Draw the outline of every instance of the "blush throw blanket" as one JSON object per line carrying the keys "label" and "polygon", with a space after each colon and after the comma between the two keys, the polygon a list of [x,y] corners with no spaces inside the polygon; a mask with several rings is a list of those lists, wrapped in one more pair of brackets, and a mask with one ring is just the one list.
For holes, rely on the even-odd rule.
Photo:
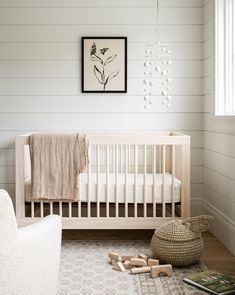
{"label": "blush throw blanket", "polygon": [[32,191],[32,199],[41,200],[62,200],[79,201],[79,174],[85,170],[88,162],[88,141],[85,135],[82,135],[78,134],[34,134],[30,136],[31,173]]}

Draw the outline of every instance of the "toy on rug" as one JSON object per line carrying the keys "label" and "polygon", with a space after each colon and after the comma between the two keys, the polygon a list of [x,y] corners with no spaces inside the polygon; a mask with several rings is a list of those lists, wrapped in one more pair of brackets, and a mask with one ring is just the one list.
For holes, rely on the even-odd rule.
{"label": "toy on rug", "polygon": [[207,230],[209,226],[209,222],[213,220],[214,216],[202,215],[201,216],[189,218],[184,220],[172,220],[163,224],[156,229],[151,241],[151,249],[159,260],[163,263],[167,263],[171,264],[175,266],[184,266],[192,264],[198,261],[202,255],[203,249],[203,241],[200,233]]}
{"label": "toy on rug", "polygon": [[126,270],[130,270],[130,274],[150,273],[151,277],[154,278],[160,275],[161,274],[166,274],[167,276],[171,276],[172,274],[172,265],[169,264],[165,265],[159,265],[159,260],[150,258],[143,254],[139,254],[137,257],[131,256],[120,256],[119,254],[115,253],[108,253],[108,256],[112,265],[114,270],[120,271],[124,272]]}

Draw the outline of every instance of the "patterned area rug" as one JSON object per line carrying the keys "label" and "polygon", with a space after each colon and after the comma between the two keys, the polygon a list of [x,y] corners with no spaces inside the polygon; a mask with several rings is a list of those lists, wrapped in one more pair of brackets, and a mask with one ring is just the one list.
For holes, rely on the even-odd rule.
{"label": "patterned area rug", "polygon": [[116,252],[122,255],[136,255],[142,253],[151,256],[152,254],[149,248],[149,242],[145,241],[108,241],[64,241],[62,245],[62,251],[60,273],[60,278],[58,295],[148,295],[196,295],[207,294],[187,284],[183,283],[182,279],[189,273],[199,272],[206,269],[205,265],[202,263],[195,264],[189,267],[179,268],[174,267],[174,273],[172,277],[165,277],[151,278],[149,274],[131,275],[127,272],[120,272],[112,270],[112,266],[108,263],[107,252]]}

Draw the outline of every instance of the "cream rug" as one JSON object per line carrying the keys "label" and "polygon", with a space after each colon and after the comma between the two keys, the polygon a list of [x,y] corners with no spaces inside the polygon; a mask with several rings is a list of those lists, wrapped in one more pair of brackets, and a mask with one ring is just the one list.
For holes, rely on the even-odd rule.
{"label": "cream rug", "polygon": [[59,288],[58,295],[148,295],[197,295],[206,293],[192,287],[182,282],[183,277],[190,273],[199,272],[206,269],[202,262],[189,267],[179,268],[174,268],[174,273],[172,277],[161,277],[152,279],[149,274],[131,275],[127,272],[124,273],[112,270],[112,266],[108,263],[107,252],[116,252],[122,255],[136,255],[140,253],[151,255],[149,247],[149,242],[145,241],[105,241],[64,241],[62,245],[62,250],[60,271]]}

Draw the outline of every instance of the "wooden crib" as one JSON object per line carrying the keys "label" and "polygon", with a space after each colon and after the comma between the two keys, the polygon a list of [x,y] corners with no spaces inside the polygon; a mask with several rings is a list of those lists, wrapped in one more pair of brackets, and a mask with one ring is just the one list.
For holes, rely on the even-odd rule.
{"label": "wooden crib", "polygon": [[50,214],[58,214],[62,217],[63,229],[154,229],[159,224],[173,218],[190,217],[190,137],[181,133],[171,132],[86,132],[89,139],[89,165],[86,172],[80,175],[80,202],[44,201],[31,201],[31,173],[29,149],[29,134],[20,135],[16,137],[16,213],[19,225],[23,225],[33,223]]}

